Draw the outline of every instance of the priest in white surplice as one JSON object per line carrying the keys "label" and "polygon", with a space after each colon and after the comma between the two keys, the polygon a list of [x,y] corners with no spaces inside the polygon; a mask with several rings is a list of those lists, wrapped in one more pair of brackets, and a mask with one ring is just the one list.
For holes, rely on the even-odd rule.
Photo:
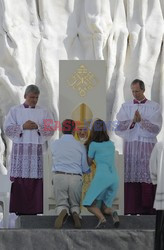
{"label": "priest in white surplice", "polygon": [[116,134],[124,139],[124,163],[125,171],[124,175],[125,181],[125,214],[154,214],[153,204],[155,192],[155,187],[152,183],[150,176],[149,165],[149,161],[152,150],[157,140],[156,137],[159,132],[161,128],[162,122],[162,118],[159,104],[153,101],[147,100],[144,94],[145,86],[142,80],[136,79],[131,83],[131,87],[132,93],[135,99],[131,101],[124,103],[121,108],[117,115],[118,125],[116,130]]}
{"label": "priest in white surplice", "polygon": [[35,85],[29,85],[25,91],[25,100],[24,104],[12,107],[6,117],[4,125],[4,129],[6,134],[13,142],[10,162],[10,176],[12,183],[11,189],[10,204],[10,212],[13,212],[19,215],[24,214],[36,214],[43,213],[43,152],[46,148],[47,144],[47,140],[55,133],[44,125],[47,124],[47,119],[53,119],[47,110],[36,105],[38,100],[39,94],[40,93],[39,88]]}
{"label": "priest in white surplice", "polygon": [[156,210],[156,220],[155,233],[154,250],[163,250],[164,248],[164,141],[161,141],[157,143],[153,149],[150,159],[149,168],[150,166],[150,173],[153,184],[157,185],[156,193],[154,203],[154,207]]}

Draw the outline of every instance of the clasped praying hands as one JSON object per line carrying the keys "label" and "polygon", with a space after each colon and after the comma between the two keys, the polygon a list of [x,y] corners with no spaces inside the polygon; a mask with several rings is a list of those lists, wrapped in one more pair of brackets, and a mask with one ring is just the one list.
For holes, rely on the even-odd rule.
{"label": "clasped praying hands", "polygon": [[136,110],[134,115],[133,122],[136,123],[141,121],[141,116],[138,110]]}
{"label": "clasped praying hands", "polygon": [[23,125],[23,129],[25,130],[27,130],[30,129],[28,130],[38,129],[38,125],[34,122],[30,120],[26,121]]}

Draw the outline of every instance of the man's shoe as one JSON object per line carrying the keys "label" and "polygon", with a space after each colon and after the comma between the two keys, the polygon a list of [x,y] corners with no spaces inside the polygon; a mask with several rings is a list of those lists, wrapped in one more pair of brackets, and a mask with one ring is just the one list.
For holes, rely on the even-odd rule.
{"label": "man's shoe", "polygon": [[63,209],[58,216],[55,221],[55,228],[58,229],[62,228],[63,223],[64,219],[68,216],[67,211],[66,209]]}
{"label": "man's shoe", "polygon": [[117,212],[118,211],[114,211],[112,214],[113,224],[115,228],[118,228],[120,224],[119,218]]}
{"label": "man's shoe", "polygon": [[76,229],[80,229],[81,227],[81,222],[79,216],[76,212],[73,212],[72,217],[73,215],[74,225]]}

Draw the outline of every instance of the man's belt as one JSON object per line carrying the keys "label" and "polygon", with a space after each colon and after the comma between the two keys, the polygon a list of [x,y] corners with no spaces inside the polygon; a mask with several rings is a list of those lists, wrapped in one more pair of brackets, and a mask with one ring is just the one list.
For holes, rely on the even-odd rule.
{"label": "man's belt", "polygon": [[59,171],[55,171],[55,174],[59,174],[72,175],[76,175],[81,176],[81,174],[75,173],[70,173]]}

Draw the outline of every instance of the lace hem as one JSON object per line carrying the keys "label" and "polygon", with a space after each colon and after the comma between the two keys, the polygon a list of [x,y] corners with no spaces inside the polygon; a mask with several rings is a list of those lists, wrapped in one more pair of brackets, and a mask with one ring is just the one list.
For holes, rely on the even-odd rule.
{"label": "lace hem", "polygon": [[11,138],[16,137],[20,137],[22,133],[21,126],[19,125],[10,125],[12,126],[8,126],[5,131],[6,135]]}
{"label": "lace hem", "polygon": [[20,144],[14,143],[13,146],[11,156],[11,167],[10,176],[16,178],[16,177],[27,178],[43,178],[43,162],[42,145],[38,144],[39,145],[33,144]]}
{"label": "lace hem", "polygon": [[152,150],[154,146],[154,143],[148,143],[136,141],[132,142],[129,142],[125,143],[125,149],[124,147],[125,153],[124,151],[125,159],[125,182],[139,182],[152,183],[151,176],[150,178],[149,161]]}
{"label": "lace hem", "polygon": [[39,126],[39,128],[38,133],[39,131],[41,135],[44,136],[52,136],[54,133],[54,129],[53,128],[51,129],[46,129],[45,125],[43,125]]}
{"label": "lace hem", "polygon": [[119,121],[118,123],[117,130],[119,131],[123,131],[127,130],[129,126],[131,121],[129,120],[125,121]]}
{"label": "lace hem", "polygon": [[150,121],[146,120],[141,120],[141,128],[146,130],[151,133],[158,134],[160,129],[159,128],[158,126],[151,123]]}

